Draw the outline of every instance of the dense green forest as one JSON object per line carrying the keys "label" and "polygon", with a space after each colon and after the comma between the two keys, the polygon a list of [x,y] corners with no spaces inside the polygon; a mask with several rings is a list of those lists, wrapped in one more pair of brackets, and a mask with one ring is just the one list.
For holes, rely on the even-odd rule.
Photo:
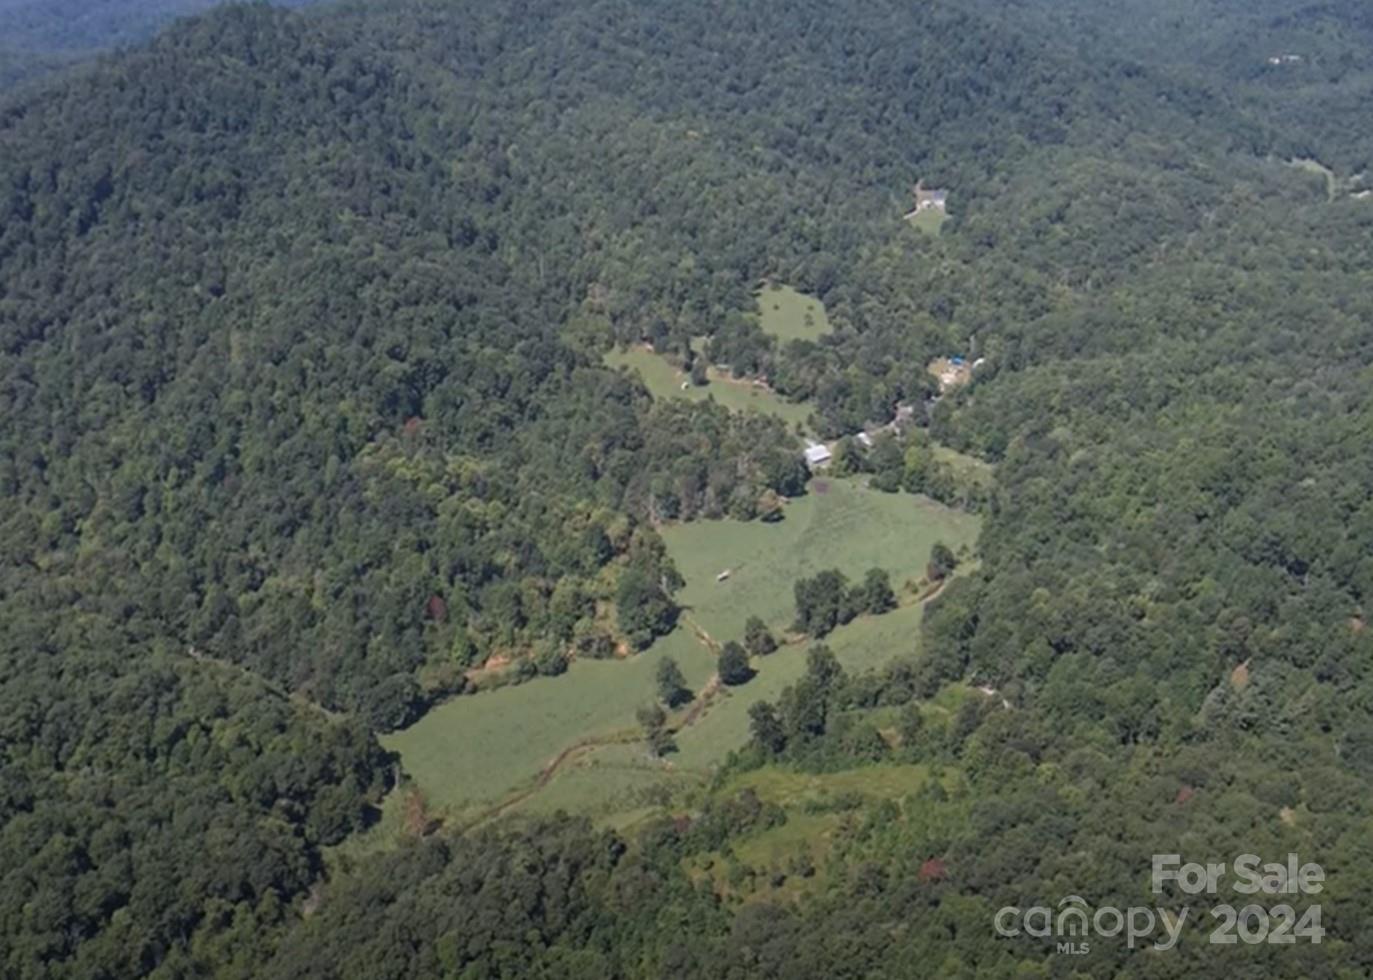
{"label": "dense green forest", "polygon": [[[0,104],[0,970],[15,977],[813,977],[1195,975],[1356,977],[1371,972],[1373,693],[1365,612],[1373,588],[1372,203],[1357,197],[1367,147],[1367,16],[1356,2],[1168,5],[1139,2],[678,4],[621,0],[405,0],[298,11],[235,5],[177,24],[150,43],[12,92]],[[711,357],[813,406],[816,432],[837,437],[919,404],[930,437],[996,464],[977,563],[932,600],[918,657],[900,649],[880,674],[847,676],[822,645],[807,652],[805,678],[753,712],[753,736],[707,792],[628,832],[573,818],[421,833],[375,856],[330,865],[328,851],[369,824],[398,771],[375,739],[470,686],[469,671],[496,656],[556,674],[575,656],[631,655],[673,627],[679,578],[656,530],[663,522],[756,517],[769,501],[806,492],[798,432],[706,402],[659,400],[601,358],[612,346],[643,342],[690,357],[703,336]],[[1099,904],[1142,901],[1150,854],[1182,850],[1199,861],[1295,851],[1328,871],[1323,943],[1216,949],[1197,922],[1172,953],[1140,955],[1106,942],[1082,960],[994,935],[995,909],[1083,893]],[[767,770],[825,773],[898,763],[938,774],[898,799],[843,803],[826,868],[749,866],[735,845],[790,818],[728,780]],[[761,281],[787,281],[823,300],[833,329],[819,339],[778,343],[747,315]],[[915,180],[950,189],[950,219],[936,238],[902,223]],[[957,350],[986,359],[969,384],[937,400],[928,362]],[[929,489],[885,440],[862,462],[876,485]],[[920,707],[958,684],[991,690],[936,722]],[[721,855],[734,879],[727,890],[687,871]],[[1287,165],[1291,157],[1317,158],[1332,177]]]}
{"label": "dense green forest", "polygon": [[975,0],[984,13],[1020,27],[1030,26],[1067,47],[1086,52],[1108,47],[1142,64],[1165,67],[1170,74],[1236,98],[1245,112],[1274,126],[1276,137],[1270,149],[1285,156],[1314,157],[1338,167],[1347,175],[1364,171],[1373,160],[1373,142],[1369,136],[1373,71],[1368,54],[1373,41],[1373,11],[1358,3],[1257,0],[1242,4],[1227,0],[1160,0],[1154,4],[1130,0]]}

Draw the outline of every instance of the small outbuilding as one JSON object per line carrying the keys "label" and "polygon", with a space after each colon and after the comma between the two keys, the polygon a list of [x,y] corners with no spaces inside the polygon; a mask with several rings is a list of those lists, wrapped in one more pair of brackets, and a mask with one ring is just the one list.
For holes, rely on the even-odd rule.
{"label": "small outbuilding", "polygon": [[812,469],[823,468],[832,460],[832,454],[829,448],[823,444],[812,442],[807,445],[804,454],[806,464]]}

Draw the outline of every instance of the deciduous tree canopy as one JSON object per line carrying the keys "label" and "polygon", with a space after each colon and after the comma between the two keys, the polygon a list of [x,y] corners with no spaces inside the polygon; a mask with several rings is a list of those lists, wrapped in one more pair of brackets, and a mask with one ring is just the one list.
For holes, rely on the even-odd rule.
{"label": "deciduous tree canopy", "polygon": [[[1212,5],[1189,53],[1160,54],[1184,4],[821,2],[654,4],[610,0],[403,0],[302,13],[237,5],[176,25],[152,43],[5,95],[0,110],[0,970],[7,976],[781,977],[1051,973],[1053,951],[992,940],[993,910],[1091,886],[1099,900],[1140,892],[1134,855],[1194,845],[1203,859],[1298,851],[1358,879],[1367,861],[1373,490],[1368,364],[1373,357],[1373,204],[1364,198],[1371,110],[1358,45],[1373,29],[1358,3]],[[394,769],[374,737],[468,686],[493,657],[553,676],[579,655],[632,654],[674,626],[680,582],[655,526],[752,512],[787,521],[780,499],[806,491],[798,434],[769,417],[650,395],[601,359],[613,345],[645,342],[811,402],[816,436],[925,425],[841,461],[880,491],[914,491],[980,509],[987,521],[977,554],[930,605],[918,658],[851,677],[820,647],[797,682],[749,713],[753,738],[733,764],[825,772],[897,761],[930,774],[908,793],[857,801],[836,821],[827,873],[803,896],[734,898],[785,870],[746,868],[732,843],[789,818],[757,792],[714,790],[626,838],[572,819],[401,844],[325,883],[325,850],[369,822]],[[1245,966],[1266,976],[1360,975],[1372,961],[1365,890],[1334,886],[1327,942]],[[879,572],[854,588],[821,557],[796,591],[797,627],[818,638],[893,597]],[[780,342],[751,318],[759,283],[784,281],[825,303],[829,333]],[[942,234],[926,236],[902,221],[915,180],[950,192]],[[734,892],[717,892],[683,868],[729,847]],[[926,365],[953,355],[977,361],[966,382],[942,391]],[[1188,939],[1177,975],[1215,973],[1214,949]],[[1165,23],[1125,50],[1108,46],[1134,12]],[[1144,975],[1153,961],[1106,950],[1093,972]],[[647,713],[655,751],[667,751],[665,722]],[[1283,162],[1317,154],[1327,173]]]}

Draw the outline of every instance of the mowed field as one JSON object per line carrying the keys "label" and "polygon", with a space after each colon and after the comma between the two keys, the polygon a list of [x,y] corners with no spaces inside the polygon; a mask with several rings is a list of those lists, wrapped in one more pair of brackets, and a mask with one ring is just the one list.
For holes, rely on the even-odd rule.
{"label": "mowed field", "polygon": [[664,358],[645,348],[636,347],[625,350],[613,350],[604,357],[605,363],[612,367],[627,367],[637,372],[655,399],[685,398],[698,401],[712,400],[732,411],[761,413],[775,416],[792,426],[805,426],[812,410],[808,403],[788,401],[769,389],[745,380],[735,379],[712,368],[708,372],[708,385],[681,387],[687,376]]}
{"label": "mowed field", "polygon": [[[856,581],[871,567],[886,568],[897,591],[907,579],[920,579],[933,545],[940,540],[955,550],[974,541],[979,523],[976,517],[913,494],[887,494],[865,488],[856,481],[819,478],[812,481],[807,495],[787,502],[784,520],[773,524],[759,522],[707,521],[666,527],[661,533],[687,586],[676,596],[688,616],[720,642],[740,638],[745,620],[755,614],[777,628],[788,626],[794,613],[794,581],[834,567]],[[729,579],[717,583],[717,574],[729,570]]]}
{"label": "mowed field", "polygon": [[432,805],[458,810],[479,803],[496,801],[533,782],[540,772],[563,751],[589,739],[635,730],[635,709],[655,698],[654,671],[662,657],[674,656],[693,689],[700,689],[714,672],[714,656],[688,632],[680,629],[641,654],[622,660],[576,661],[565,674],[454,699],[434,709],[413,726],[382,738],[383,747],[400,753],[406,772],[419,783]]}
{"label": "mowed field", "polygon": [[[744,745],[750,737],[748,710],[756,701],[776,701],[784,689],[799,680],[806,671],[806,652],[814,643],[808,640],[785,646],[769,656],[752,660],[756,675],[745,685],[724,689],[721,697],[698,723],[682,731],[676,739],[679,751],[672,759],[687,770],[705,770],[721,762],[731,751]],[[911,604],[881,616],[865,616],[839,628],[821,641],[830,647],[845,670],[855,673],[877,668],[898,657],[913,655],[917,651],[923,607]]]}
{"label": "mowed field", "polygon": [[[436,708],[410,729],[383,738],[434,806],[460,812],[520,796],[516,810],[545,812],[561,808],[605,817],[648,806],[665,791],[696,783],[748,738],[747,709],[757,700],[773,699],[804,673],[807,642],[794,643],[753,662],[757,673],[747,684],[718,693],[706,711],[676,736],[679,750],[664,760],[651,760],[637,736],[635,710],[655,698],[654,670],[664,656],[676,659],[694,690],[700,690],[714,671],[714,654],[688,626],[697,623],[719,642],[740,636],[746,617],[758,613],[780,631],[791,622],[795,578],[836,566],[856,581],[869,566],[886,567],[899,593],[907,578],[919,578],[933,542],[941,540],[956,549],[976,538],[977,519],[919,497],[881,494],[851,481],[823,481],[824,490],[789,502],[784,521],[769,525],[728,520],[687,524],[664,529],[664,539],[687,584],[677,598],[686,607],[680,628],[643,653],[626,660],[577,662],[565,675],[459,698]],[[922,607],[910,604],[881,617],[860,617],[824,639],[848,671],[872,668],[916,650]],[[548,783],[529,795],[541,771],[563,753],[578,746]],[[726,582],[715,582],[717,573],[727,567],[734,570]]]}
{"label": "mowed field", "polygon": [[824,305],[819,299],[800,292],[789,286],[768,284],[758,292],[758,307],[762,329],[784,343],[793,340],[806,340],[813,341],[830,332],[831,328]]}
{"label": "mowed field", "polygon": [[943,225],[947,220],[947,214],[934,207],[921,212],[909,220],[909,224],[922,233],[936,237],[940,234]]}

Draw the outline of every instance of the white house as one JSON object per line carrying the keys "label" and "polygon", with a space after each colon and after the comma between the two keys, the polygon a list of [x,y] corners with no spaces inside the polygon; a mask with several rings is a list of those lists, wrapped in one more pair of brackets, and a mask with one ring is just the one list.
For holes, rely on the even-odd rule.
{"label": "white house", "polygon": [[832,454],[829,448],[823,444],[811,442],[807,446],[804,454],[807,465],[812,469],[820,468],[828,464],[832,458]]}

